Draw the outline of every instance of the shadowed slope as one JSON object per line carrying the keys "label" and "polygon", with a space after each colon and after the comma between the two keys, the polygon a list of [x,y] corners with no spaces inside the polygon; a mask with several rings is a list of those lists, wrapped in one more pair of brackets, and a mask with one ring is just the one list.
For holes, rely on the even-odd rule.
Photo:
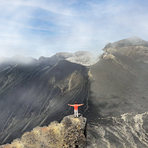
{"label": "shadowed slope", "polygon": [[[85,67],[78,64],[71,63],[67,61],[61,61],[52,67],[46,65],[48,64],[30,65],[32,66],[26,65],[20,65],[18,64],[0,72],[0,106],[1,110],[0,115],[0,144],[10,142],[14,139],[21,136],[24,132],[32,129],[37,126],[41,126],[49,124],[52,120],[61,120],[63,116],[64,116],[68,113],[72,113],[73,111],[72,109],[68,109],[67,103],[81,102],[85,103],[85,99],[89,92],[89,87],[87,75],[87,70]],[[86,106],[82,107],[82,111],[83,110]]]}

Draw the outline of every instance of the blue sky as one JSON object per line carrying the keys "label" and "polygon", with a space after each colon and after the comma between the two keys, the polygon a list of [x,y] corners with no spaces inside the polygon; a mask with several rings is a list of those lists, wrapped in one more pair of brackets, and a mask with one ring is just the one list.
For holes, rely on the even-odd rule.
{"label": "blue sky", "polygon": [[41,56],[45,56],[49,57],[58,52],[75,52],[80,50],[89,51],[99,55],[102,51],[102,49],[108,42],[112,42],[116,41],[133,36],[138,36],[143,39],[148,41],[148,9],[147,11],[148,1],[146,0],[0,0],[0,57],[10,57],[19,54],[26,56],[31,56],[37,58]]}

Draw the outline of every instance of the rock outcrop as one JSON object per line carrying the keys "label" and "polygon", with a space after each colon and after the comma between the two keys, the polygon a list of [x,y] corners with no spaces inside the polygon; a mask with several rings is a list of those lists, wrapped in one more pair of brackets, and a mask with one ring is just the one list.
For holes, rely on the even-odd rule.
{"label": "rock outcrop", "polygon": [[86,130],[87,122],[86,118],[81,116],[78,118],[74,118],[73,114],[68,116],[64,117],[61,123],[55,122],[51,122],[50,125],[42,127],[38,127],[34,128],[31,132],[26,132],[20,139],[16,139],[10,144],[8,144],[0,146],[0,148],[43,148],[85,148],[86,146]]}

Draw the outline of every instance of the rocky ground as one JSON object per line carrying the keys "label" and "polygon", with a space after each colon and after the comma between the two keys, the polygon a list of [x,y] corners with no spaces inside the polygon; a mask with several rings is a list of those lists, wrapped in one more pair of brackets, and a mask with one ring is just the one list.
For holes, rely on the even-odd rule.
{"label": "rocky ground", "polygon": [[61,123],[56,122],[51,122],[50,125],[42,127],[38,127],[34,128],[31,132],[27,132],[19,139],[14,140],[11,144],[0,146],[0,148],[24,148],[67,148],[77,148],[75,147],[85,148],[86,146],[86,128],[87,122],[86,118],[81,116],[78,118],[74,118],[73,114],[68,116],[64,117]]}

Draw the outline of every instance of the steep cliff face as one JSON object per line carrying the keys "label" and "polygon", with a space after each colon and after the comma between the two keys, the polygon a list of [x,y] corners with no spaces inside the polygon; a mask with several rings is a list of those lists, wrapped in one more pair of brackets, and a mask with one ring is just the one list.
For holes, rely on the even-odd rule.
{"label": "steep cliff face", "polygon": [[42,127],[38,127],[34,128],[31,132],[27,132],[19,139],[14,140],[11,144],[0,146],[0,148],[15,148],[13,147],[22,148],[41,148],[45,147],[50,148],[85,148],[86,146],[86,134],[85,136],[86,126],[87,122],[85,117],[80,116],[79,118],[75,118],[73,117],[75,116],[72,115],[64,117],[61,123],[55,122],[51,122],[50,125]]}

